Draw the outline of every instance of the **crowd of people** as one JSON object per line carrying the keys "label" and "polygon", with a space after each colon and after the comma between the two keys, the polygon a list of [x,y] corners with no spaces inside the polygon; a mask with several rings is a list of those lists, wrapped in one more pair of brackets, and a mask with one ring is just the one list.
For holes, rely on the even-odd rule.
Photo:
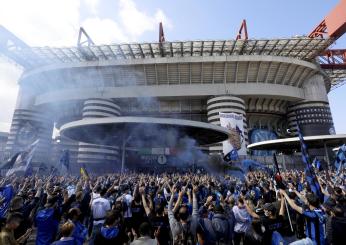
{"label": "crowd of people", "polygon": [[316,245],[333,244],[344,244],[343,235],[346,231],[346,186],[344,173],[340,173],[336,176],[334,172],[323,171],[316,173],[323,193],[322,199],[313,193],[302,171],[286,171],[274,176],[264,171],[255,171],[246,173],[244,181],[228,175],[215,176],[199,173],[165,173],[155,174],[133,173],[120,174],[116,173],[100,176],[91,176],[87,178],[68,176],[42,176],[20,177],[13,176],[0,178],[0,214],[1,222],[0,245],[27,244],[29,238],[33,237],[37,245],[82,245],[133,244],[188,245],[197,244],[201,245],[226,244],[312,244]]}

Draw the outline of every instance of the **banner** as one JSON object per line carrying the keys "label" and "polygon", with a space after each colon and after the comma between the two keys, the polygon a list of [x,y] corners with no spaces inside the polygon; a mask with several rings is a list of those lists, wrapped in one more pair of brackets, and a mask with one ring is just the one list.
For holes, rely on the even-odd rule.
{"label": "banner", "polygon": [[234,113],[224,113],[220,112],[219,114],[220,118],[220,122],[221,126],[227,128],[229,131],[229,139],[223,142],[223,150],[224,156],[232,151],[237,151],[238,155],[246,155],[246,149],[244,132],[243,119],[243,115]]}
{"label": "banner", "polygon": [[[259,129],[254,129],[250,131],[249,136],[249,141],[251,144],[263,141],[269,140],[273,140],[278,138],[275,132],[269,130]],[[251,155],[256,156],[272,156],[275,151],[271,150],[252,150],[251,153]]]}
{"label": "banner", "polygon": [[26,150],[20,153],[17,157],[13,166],[6,174],[6,176],[9,176],[15,173],[23,172],[25,175],[30,168],[31,161],[33,157],[38,144],[39,140],[37,140],[29,146]]}

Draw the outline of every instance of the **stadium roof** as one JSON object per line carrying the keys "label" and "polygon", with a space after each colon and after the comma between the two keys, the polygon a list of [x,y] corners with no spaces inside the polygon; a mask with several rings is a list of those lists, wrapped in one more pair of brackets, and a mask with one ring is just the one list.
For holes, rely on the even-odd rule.
{"label": "stadium roof", "polygon": [[[279,150],[296,149],[300,149],[300,141],[298,137],[294,137],[290,138],[280,139],[263,141],[251,144],[247,146],[248,149],[255,150]],[[309,147],[314,148],[323,148],[326,144],[330,147],[340,146],[346,142],[346,134],[337,134],[335,135],[326,135],[308,136],[304,136],[304,140]]]}
{"label": "stadium roof", "polygon": [[[120,60],[162,58],[176,57],[221,56],[244,55],[266,55],[290,57],[308,61],[323,63],[322,61],[316,59],[321,53],[334,42],[334,38],[311,38],[304,36],[280,39],[270,39],[206,40],[142,43],[111,44],[107,45],[95,45],[92,43],[88,45],[80,45],[72,47],[30,47],[24,43],[3,27],[0,26],[1,33],[4,34],[3,39],[11,41],[10,44],[0,43],[0,53],[2,53],[26,69],[32,69],[46,65],[94,61]],[[337,87],[346,81],[346,70],[327,69],[326,73],[331,79],[332,89]]]}
{"label": "stadium roof", "polygon": [[322,50],[324,50],[332,43],[332,39],[315,39],[303,37],[301,38],[284,39],[236,40],[178,41],[158,43],[133,43],[123,44],[95,45],[75,47],[63,47],[59,48],[47,47],[30,47],[18,50],[12,50],[11,53],[18,58],[17,62],[27,68],[33,68],[41,65],[99,60],[111,60],[134,59],[151,58],[170,57],[203,56],[243,55],[269,55],[291,57],[310,61],[316,58]]}
{"label": "stadium roof", "polygon": [[[207,123],[188,120],[167,118],[137,117],[128,117],[89,118],[88,118],[64,124],[60,129],[60,134],[71,139],[87,143],[106,145],[119,145],[122,140],[130,138],[129,146],[133,142],[145,141],[152,142],[151,140],[160,138],[165,139],[165,142],[169,142],[172,130],[176,130],[178,138],[182,138],[186,136],[195,140],[200,145],[207,145],[223,141],[228,138],[228,130],[223,127]],[[165,134],[160,134],[161,130],[164,130]]]}

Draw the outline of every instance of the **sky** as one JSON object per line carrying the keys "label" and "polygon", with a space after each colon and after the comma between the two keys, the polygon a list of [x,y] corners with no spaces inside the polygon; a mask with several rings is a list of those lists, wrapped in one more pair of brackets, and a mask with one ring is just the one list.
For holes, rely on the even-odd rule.
{"label": "sky", "polygon": [[[211,39],[234,39],[241,23],[242,19],[247,19],[249,38],[283,38],[309,34],[313,29],[340,0],[214,0],[29,0],[0,0],[0,23],[30,46],[76,46],[79,27],[83,26],[96,44],[150,41],[158,41],[158,22],[163,21],[165,36],[167,41],[182,40]],[[0,56],[0,131],[9,131],[18,91],[17,81],[22,73],[21,68],[6,58]],[[329,97],[336,133],[346,133],[346,117],[344,106],[346,102],[346,85],[329,92]],[[334,44],[332,48],[346,48],[346,34]]]}

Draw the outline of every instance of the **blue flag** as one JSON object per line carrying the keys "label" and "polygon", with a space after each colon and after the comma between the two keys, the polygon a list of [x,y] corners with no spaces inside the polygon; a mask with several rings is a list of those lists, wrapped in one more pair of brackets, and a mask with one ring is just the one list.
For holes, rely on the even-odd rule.
{"label": "blue flag", "polygon": [[303,162],[305,165],[305,176],[308,183],[310,187],[312,192],[318,197],[323,200],[323,195],[321,191],[321,188],[318,182],[311,163],[310,160],[308,153],[307,147],[305,143],[304,139],[299,127],[298,128],[298,134],[300,142],[301,148],[302,158]]}
{"label": "blue flag", "polygon": [[224,156],[224,161],[228,162],[233,161],[239,160],[238,159],[238,153],[236,149],[234,149],[232,150]]}
{"label": "blue flag", "polygon": [[23,152],[18,152],[11,157],[5,162],[4,162],[0,165],[0,169],[7,169],[12,168],[12,167],[16,161],[17,157]]}
{"label": "blue flag", "polygon": [[277,172],[280,176],[280,171],[277,160],[276,153],[274,153],[273,156],[274,165],[273,166],[274,170],[273,168],[274,171],[273,172],[274,176]]}
{"label": "blue flag", "polygon": [[321,161],[315,157],[315,159],[314,159],[312,164],[314,168],[318,170],[319,172],[321,169]]}
{"label": "blue flag", "polygon": [[63,150],[61,157],[59,163],[60,161],[61,172],[63,173],[67,173],[69,169],[69,165],[70,157],[69,150]]}
{"label": "blue flag", "polygon": [[17,156],[16,160],[11,169],[7,171],[6,176],[9,176],[13,174],[21,173],[25,175],[32,173],[31,161],[33,157],[37,147],[39,140],[36,140],[35,142],[28,146],[28,148]]}
{"label": "blue flag", "polygon": [[345,166],[346,162],[346,146],[344,143],[339,149],[337,153],[335,163],[335,167],[337,171],[337,176],[340,173]]}
{"label": "blue flag", "polygon": [[0,218],[5,218],[6,215],[10,204],[11,200],[13,197],[15,193],[13,187],[10,185],[6,185],[8,186],[0,187]]}

